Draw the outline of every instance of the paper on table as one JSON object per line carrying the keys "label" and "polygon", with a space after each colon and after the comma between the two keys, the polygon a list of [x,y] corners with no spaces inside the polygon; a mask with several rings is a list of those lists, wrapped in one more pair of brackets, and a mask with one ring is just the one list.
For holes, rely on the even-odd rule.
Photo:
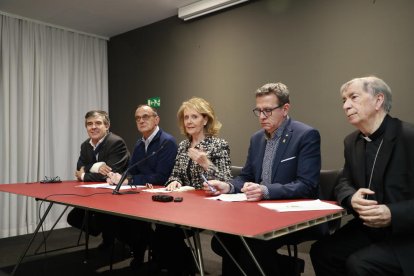
{"label": "paper on table", "polygon": [[[76,187],[93,188],[101,188],[110,189],[114,190],[116,187],[116,185],[111,185],[107,183],[99,183],[95,184],[85,184],[76,186]],[[145,186],[140,186],[142,185],[136,186],[132,186],[132,188],[128,185],[122,185],[120,189],[121,190],[125,190],[137,188],[145,188]]]}
{"label": "paper on table", "polygon": [[247,198],[245,194],[243,193],[238,193],[234,194],[221,194],[217,196],[211,197],[206,197],[206,199],[220,200],[223,201],[230,202],[243,201],[247,201]]}
{"label": "paper on table", "polygon": [[339,210],[343,208],[341,206],[320,201],[318,198],[317,200],[303,201],[290,202],[282,203],[259,203],[260,206],[273,210],[280,212],[301,211],[325,210]]}
{"label": "paper on table", "polygon": [[163,193],[178,192],[182,192],[195,190],[195,188],[191,186],[183,186],[181,187],[176,189],[172,191],[166,190],[166,188],[165,187],[161,188],[145,189],[142,191],[153,193]]}

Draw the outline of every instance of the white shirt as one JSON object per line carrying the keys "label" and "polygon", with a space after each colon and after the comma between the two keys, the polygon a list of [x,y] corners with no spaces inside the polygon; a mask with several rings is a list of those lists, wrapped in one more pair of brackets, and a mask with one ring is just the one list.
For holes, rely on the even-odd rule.
{"label": "white shirt", "polygon": [[145,140],[143,136],[142,139],[143,143],[144,141],[145,149],[146,153],[147,151],[147,149],[150,143],[156,135],[158,133],[159,129],[159,128],[157,125],[156,127],[152,134],[146,139]]}

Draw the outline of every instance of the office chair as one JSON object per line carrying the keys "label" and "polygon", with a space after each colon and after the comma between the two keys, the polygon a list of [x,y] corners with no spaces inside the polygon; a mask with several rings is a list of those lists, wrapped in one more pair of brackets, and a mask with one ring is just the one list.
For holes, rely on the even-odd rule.
{"label": "office chair", "polygon": [[[334,194],[334,189],[338,182],[342,169],[335,169],[331,170],[320,170],[319,191],[319,199],[326,200],[335,201]],[[324,224],[321,229],[322,233],[315,233],[315,237],[308,237],[296,242],[295,244],[287,244],[288,255],[291,257],[298,258],[298,244],[308,241],[313,240],[320,238],[325,235],[333,234],[336,230],[340,228],[341,222],[341,218],[335,220],[329,221]]]}
{"label": "office chair", "polygon": [[240,174],[243,167],[237,166],[231,166],[231,173],[233,178],[237,177]]}

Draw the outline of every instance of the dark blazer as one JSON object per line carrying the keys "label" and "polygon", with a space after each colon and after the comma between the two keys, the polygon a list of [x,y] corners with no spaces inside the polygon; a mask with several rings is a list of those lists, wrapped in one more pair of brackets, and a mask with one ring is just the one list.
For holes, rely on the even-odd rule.
{"label": "dark blazer", "polygon": [[[320,143],[320,136],[317,130],[307,125],[289,118],[286,125],[273,161],[272,174],[272,184],[268,185],[270,199],[297,198],[316,198],[318,195],[318,185],[321,166]],[[236,192],[240,192],[245,182],[261,183],[262,166],[266,144],[266,140],[264,130],[260,130],[253,135],[250,141],[247,160],[239,176],[234,179],[232,183],[235,187]]]}
{"label": "dark blazer", "polygon": [[[414,275],[414,264],[413,260],[414,246],[414,129],[414,125],[403,122],[398,119],[389,117],[384,135],[382,146],[377,158],[372,183],[375,183],[376,190],[375,192],[376,200],[381,204],[386,204],[389,208],[391,212],[392,220],[390,229],[391,233],[391,244],[395,248],[395,252],[398,257],[405,275]],[[356,131],[345,138],[344,142],[345,146],[345,163],[343,175],[340,179],[335,191],[337,199],[345,208],[351,209],[349,198],[360,188],[366,188],[365,173],[365,152],[364,141],[360,137],[360,132]]]}
{"label": "dark blazer", "polygon": [[[147,152],[145,152],[145,145],[141,138],[138,140],[134,149],[130,164],[133,165],[147,157],[148,159],[131,169],[129,173],[131,174],[133,185],[143,185],[147,183],[162,185],[166,182],[173,168],[177,151],[177,144],[175,138],[160,128],[158,132],[148,146]],[[158,152],[162,144],[164,147]],[[147,156],[154,154],[151,158]]]}
{"label": "dark blazer", "polygon": [[107,176],[97,173],[91,173],[90,170],[94,163],[99,162],[105,162],[110,168],[111,166],[113,172],[122,173],[127,167],[129,159],[129,153],[126,144],[122,138],[112,133],[109,133],[102,142],[101,146],[99,151],[98,160],[96,161],[93,149],[89,142],[90,139],[85,140],[82,144],[79,158],[77,164],[77,170],[84,166],[85,173],[84,177],[84,181],[105,181]]}

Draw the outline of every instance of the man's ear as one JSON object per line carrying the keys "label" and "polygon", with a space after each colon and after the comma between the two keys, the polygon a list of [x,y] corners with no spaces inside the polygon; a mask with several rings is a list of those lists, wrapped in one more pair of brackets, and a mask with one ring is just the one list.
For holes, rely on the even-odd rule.
{"label": "man's ear", "polygon": [[291,104],[287,103],[283,106],[282,110],[283,108],[284,114],[286,117],[288,113],[290,108],[290,105]]}
{"label": "man's ear", "polygon": [[375,106],[376,110],[378,110],[382,108],[383,104],[385,99],[384,94],[380,93],[381,94],[377,94],[377,96]]}

